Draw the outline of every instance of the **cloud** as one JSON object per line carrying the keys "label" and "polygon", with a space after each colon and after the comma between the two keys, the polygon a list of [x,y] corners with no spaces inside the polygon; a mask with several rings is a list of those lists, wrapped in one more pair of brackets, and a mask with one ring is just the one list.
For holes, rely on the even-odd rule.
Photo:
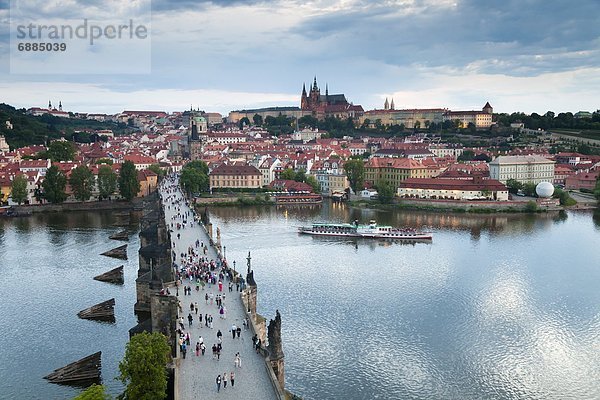
{"label": "cloud", "polygon": [[[67,111],[78,112],[89,112],[118,113],[125,109],[140,109],[173,111],[189,109],[190,105],[209,111],[218,111],[226,114],[231,110],[240,108],[240,104],[245,104],[249,107],[262,107],[274,105],[287,105],[291,102],[297,102],[297,96],[279,93],[257,92],[231,92],[219,90],[194,89],[182,90],[172,89],[134,90],[120,91],[100,85],[62,82],[58,83],[28,83],[22,82],[4,83],[0,82],[0,92],[4,94],[1,101],[19,107],[43,106],[49,98],[56,102],[61,101]],[[93,96],[82,97],[81,93],[93,93]]]}
{"label": "cloud", "polygon": [[[467,0],[461,1],[454,3],[405,2],[369,8],[349,9],[344,12],[316,16],[289,30],[294,33],[301,35],[310,41],[331,41],[332,45],[322,51],[348,54],[353,51],[367,58],[398,66],[416,64],[432,67],[447,65],[457,67],[464,66],[482,59],[511,60],[504,66],[498,63],[491,72],[527,76],[533,76],[541,72],[573,69],[576,65],[563,62],[562,54],[581,52],[578,60],[586,65],[598,65],[600,61],[598,50],[600,15],[597,11],[597,2],[593,0],[583,0],[574,6],[565,2],[532,0],[527,2],[517,1],[500,2]],[[533,57],[538,55],[543,57],[544,63]]]}
{"label": "cloud", "polygon": [[[574,6],[558,0],[543,2],[539,0],[497,2],[482,0],[388,0],[376,2],[365,0],[181,1],[157,0],[152,2],[152,73],[148,75],[66,75],[8,75],[8,28],[0,23],[0,82],[10,82],[13,91],[35,82],[50,91],[59,90],[67,82],[81,88],[80,101],[70,101],[95,110],[88,93],[99,93],[106,103],[98,104],[103,109],[128,107],[123,100],[140,101],[127,93],[148,94],[167,93],[168,107],[180,103],[186,110],[192,97],[202,92],[202,102],[220,111],[227,111],[224,107],[239,108],[275,104],[296,105],[303,81],[309,83],[316,74],[322,88],[328,82],[330,93],[345,93],[351,102],[362,104],[364,108],[381,107],[383,95],[399,94],[395,105],[463,108],[480,107],[487,99],[502,111],[535,110],[539,107],[558,110],[593,109],[594,93],[600,92],[600,82],[590,73],[600,66],[600,39],[597,28],[600,24],[596,0],[582,0]],[[82,0],[65,0],[75,11],[91,13],[95,8]],[[29,92],[33,103],[51,95]],[[60,11],[45,5],[48,13],[60,19]],[[133,2],[119,12],[124,15],[140,2]],[[547,88],[540,84],[545,78],[555,87]],[[217,93],[218,102],[208,98],[209,93]],[[117,96],[119,101],[108,100],[108,93]],[[262,99],[247,94],[265,94]],[[0,22],[4,14],[0,7]]]}
{"label": "cloud", "polygon": [[516,111],[544,113],[549,110],[558,112],[563,111],[596,110],[599,106],[595,94],[600,86],[600,67],[569,71],[565,71],[542,74],[536,77],[517,77],[497,74],[459,73],[449,74],[438,69],[424,70],[420,71],[420,81],[425,82],[422,86],[408,90],[398,90],[378,95],[380,108],[385,97],[394,98],[397,108],[414,108],[447,107],[451,109],[481,109],[486,101],[491,102],[495,112],[511,113]]}

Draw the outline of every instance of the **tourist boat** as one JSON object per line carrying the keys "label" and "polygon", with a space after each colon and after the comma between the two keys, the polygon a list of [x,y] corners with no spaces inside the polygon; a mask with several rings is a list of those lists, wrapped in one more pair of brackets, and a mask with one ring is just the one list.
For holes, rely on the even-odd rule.
{"label": "tourist boat", "polygon": [[359,225],[357,220],[351,224],[347,223],[341,224],[315,223],[310,227],[299,227],[299,233],[320,236],[330,236],[359,238],[379,238],[405,240],[432,240],[432,234],[429,232],[421,232],[411,228],[407,228],[401,229],[390,226],[380,226],[373,220],[367,225]]}

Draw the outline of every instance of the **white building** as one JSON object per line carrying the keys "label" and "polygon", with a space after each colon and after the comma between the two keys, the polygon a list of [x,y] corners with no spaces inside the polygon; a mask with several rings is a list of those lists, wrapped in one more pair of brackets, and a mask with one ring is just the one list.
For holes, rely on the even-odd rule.
{"label": "white building", "polygon": [[520,156],[500,156],[489,163],[490,173],[490,178],[506,183],[510,178],[522,183],[532,183],[537,184],[544,181],[552,183],[554,180],[554,166],[555,162],[538,155],[530,155]]}
{"label": "white building", "polygon": [[276,170],[280,167],[282,163],[280,159],[275,157],[269,158],[263,160],[258,168],[261,173],[262,177],[262,186],[267,186],[271,184],[276,178]]}
{"label": "white building", "polygon": [[7,143],[4,136],[0,135],[0,153],[6,153],[10,151],[9,145]]}
{"label": "white building", "polygon": [[298,131],[293,132],[292,137],[293,140],[302,140],[303,142],[307,142],[316,139],[320,139],[324,133],[319,131],[318,129],[313,130],[309,128],[305,128],[305,129]]}
{"label": "white building", "polygon": [[463,153],[464,149],[463,145],[451,144],[439,143],[429,144],[429,151],[438,157],[444,157],[451,156],[457,158]]}

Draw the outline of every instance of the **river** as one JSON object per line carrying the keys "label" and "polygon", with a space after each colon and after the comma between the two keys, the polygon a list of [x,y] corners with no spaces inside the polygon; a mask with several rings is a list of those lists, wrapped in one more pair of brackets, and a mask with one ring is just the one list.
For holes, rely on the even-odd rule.
{"label": "river", "polygon": [[[248,250],[258,285],[258,307],[261,314],[272,319],[276,309],[281,310],[287,389],[308,399],[600,399],[600,230],[600,215],[584,212],[538,215],[481,215],[349,209],[346,205],[326,203],[319,207],[298,209],[259,207],[211,209],[211,219],[220,228],[228,259],[245,271]],[[133,310],[139,241],[133,225],[127,262],[98,255],[122,243],[107,238],[119,230],[117,217],[109,212],[52,214],[0,220],[0,266],[3,300],[0,305],[0,399],[67,399],[79,393],[78,389],[48,383],[41,378],[55,368],[102,349],[103,378],[113,396],[123,389],[115,379],[128,337],[127,331],[136,324]],[[432,230],[433,242],[410,244],[318,238],[297,235],[297,227],[319,221],[346,222],[356,219]],[[78,310],[115,296],[115,325],[77,319]],[[124,263],[126,285],[117,286],[91,280],[94,276]]]}
{"label": "river", "polygon": [[[53,370],[98,351],[102,351],[102,378],[110,393],[115,395],[123,391],[123,385],[115,379],[118,373],[118,362],[122,359],[128,338],[128,330],[137,323],[133,311],[135,300],[135,280],[137,273],[139,243],[136,220],[132,220],[132,232],[128,246],[128,260],[124,261],[99,255],[103,252],[126,243],[108,239],[111,234],[121,231],[125,227],[115,226],[127,220],[116,213],[102,211],[90,212],[55,213],[0,220],[0,279],[3,295],[0,304],[0,399],[68,399],[77,395],[81,389],[49,383],[41,378]],[[115,297],[115,324],[78,319],[77,314],[82,309]],[[124,265],[125,284],[121,286],[96,281],[91,278],[120,265]]]}
{"label": "river", "polygon": [[[393,212],[353,209],[344,205],[327,203],[314,209],[256,208],[216,208],[212,210],[213,223],[220,228],[228,259],[244,270],[249,249],[258,287],[259,313],[271,319],[278,308],[281,312],[287,388],[306,399],[600,399],[600,390],[600,228],[600,219],[587,212],[533,215],[500,215],[490,216],[402,211]],[[435,237],[431,243],[402,244],[377,241],[327,239],[298,235],[296,227],[314,222],[347,222],[357,220],[432,230]]]}

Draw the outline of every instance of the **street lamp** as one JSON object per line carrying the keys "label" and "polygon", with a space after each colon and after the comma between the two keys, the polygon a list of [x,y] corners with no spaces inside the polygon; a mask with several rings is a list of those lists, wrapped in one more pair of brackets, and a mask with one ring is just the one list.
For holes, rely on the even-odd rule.
{"label": "street lamp", "polygon": [[233,278],[234,276],[234,282],[236,278],[236,262],[234,259],[233,263],[234,271]]}
{"label": "street lamp", "polygon": [[226,261],[226,246],[223,246],[223,252],[224,258]]}

